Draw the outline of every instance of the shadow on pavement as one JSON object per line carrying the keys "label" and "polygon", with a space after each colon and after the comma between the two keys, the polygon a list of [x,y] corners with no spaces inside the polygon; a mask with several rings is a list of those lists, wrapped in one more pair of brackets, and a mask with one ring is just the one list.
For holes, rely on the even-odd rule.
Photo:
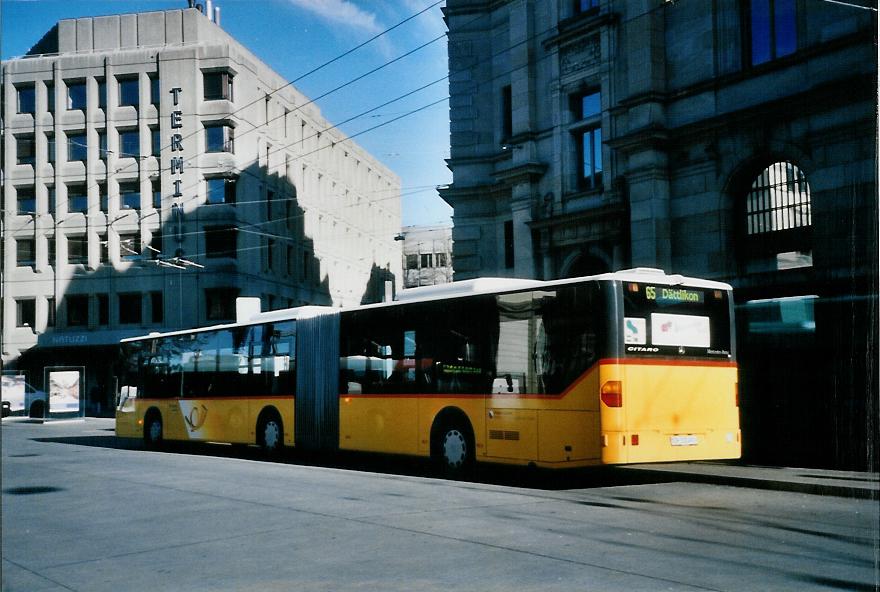
{"label": "shadow on pavement", "polygon": [[[328,468],[393,475],[435,478],[440,476],[428,458],[344,451],[332,453],[316,453],[286,449],[279,457],[269,459],[257,446],[180,442],[166,442],[159,452],[169,454],[186,454]],[[610,466],[558,470],[479,463],[469,474],[456,480],[476,483],[547,490],[584,489],[681,481],[680,477],[641,473]],[[114,435],[89,435],[62,437],[34,438],[32,441],[125,450],[146,450],[140,439],[119,438]]]}

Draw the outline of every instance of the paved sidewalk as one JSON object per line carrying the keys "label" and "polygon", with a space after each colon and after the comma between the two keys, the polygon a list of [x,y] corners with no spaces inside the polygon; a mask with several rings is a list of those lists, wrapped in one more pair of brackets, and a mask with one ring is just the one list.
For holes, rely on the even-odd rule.
{"label": "paved sidewalk", "polygon": [[736,463],[712,462],[688,462],[633,465],[620,468],[665,477],[675,477],[686,481],[774,490],[836,496],[861,499],[880,499],[880,476],[876,473],[800,468],[756,466]]}

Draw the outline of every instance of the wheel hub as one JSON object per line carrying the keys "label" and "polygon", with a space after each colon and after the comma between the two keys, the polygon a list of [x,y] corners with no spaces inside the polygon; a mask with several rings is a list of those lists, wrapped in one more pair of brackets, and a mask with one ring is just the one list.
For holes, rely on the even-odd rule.
{"label": "wheel hub", "polygon": [[443,444],[444,456],[448,465],[452,467],[459,467],[464,463],[467,451],[466,441],[463,434],[457,430],[451,430],[446,433]]}
{"label": "wheel hub", "polygon": [[275,449],[278,445],[280,440],[279,425],[274,421],[270,421],[265,425],[264,432],[264,438],[265,446],[269,449]]}

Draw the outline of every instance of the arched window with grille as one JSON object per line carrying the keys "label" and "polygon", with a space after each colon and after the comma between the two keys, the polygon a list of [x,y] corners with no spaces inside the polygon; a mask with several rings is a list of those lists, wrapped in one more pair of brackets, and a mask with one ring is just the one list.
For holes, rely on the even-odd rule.
{"label": "arched window with grille", "polygon": [[767,167],[753,180],[745,197],[743,211],[743,233],[746,272],[778,271],[812,266],[812,220],[811,191],[805,175],[799,167],[789,161],[779,161]]}

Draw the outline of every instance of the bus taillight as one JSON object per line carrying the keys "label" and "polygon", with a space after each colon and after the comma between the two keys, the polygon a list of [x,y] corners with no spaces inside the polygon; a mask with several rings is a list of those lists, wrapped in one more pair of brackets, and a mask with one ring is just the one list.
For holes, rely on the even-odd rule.
{"label": "bus taillight", "polygon": [[600,396],[601,400],[606,406],[618,408],[622,406],[622,381],[607,381],[601,386]]}
{"label": "bus taillight", "polygon": [[736,407],[739,407],[740,405],[739,401],[738,382],[735,382],[734,385],[735,403]]}

